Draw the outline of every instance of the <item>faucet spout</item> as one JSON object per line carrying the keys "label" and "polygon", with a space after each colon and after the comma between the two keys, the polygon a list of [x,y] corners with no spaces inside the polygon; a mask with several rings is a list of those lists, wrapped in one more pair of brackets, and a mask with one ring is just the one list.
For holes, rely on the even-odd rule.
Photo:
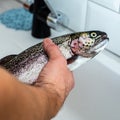
{"label": "faucet spout", "polygon": [[43,1],[45,0],[35,0],[33,6],[33,17],[32,32],[32,36],[38,38],[42,38],[49,37],[51,35],[50,31],[50,27],[48,26],[46,21],[47,17],[50,12],[50,11],[45,2]]}

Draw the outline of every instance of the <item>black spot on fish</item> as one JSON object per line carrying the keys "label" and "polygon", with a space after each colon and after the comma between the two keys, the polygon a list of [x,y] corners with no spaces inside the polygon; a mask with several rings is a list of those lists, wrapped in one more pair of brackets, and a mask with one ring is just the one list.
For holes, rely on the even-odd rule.
{"label": "black spot on fish", "polygon": [[3,68],[5,64],[16,57],[18,55],[9,55],[1,59],[0,60],[0,66],[3,66]]}

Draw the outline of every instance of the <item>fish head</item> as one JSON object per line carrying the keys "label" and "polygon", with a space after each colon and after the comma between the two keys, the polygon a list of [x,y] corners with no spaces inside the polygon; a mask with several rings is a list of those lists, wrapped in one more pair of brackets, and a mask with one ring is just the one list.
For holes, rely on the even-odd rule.
{"label": "fish head", "polygon": [[87,31],[89,32],[84,32],[73,34],[71,36],[71,40],[70,47],[73,54],[79,56],[90,58],[93,57],[100,52],[105,48],[109,40],[109,38],[108,38],[106,33],[101,31]]}

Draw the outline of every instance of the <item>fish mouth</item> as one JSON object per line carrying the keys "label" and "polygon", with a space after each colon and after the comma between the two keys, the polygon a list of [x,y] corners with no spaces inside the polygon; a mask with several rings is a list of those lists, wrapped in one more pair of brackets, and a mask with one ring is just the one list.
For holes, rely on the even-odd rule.
{"label": "fish mouth", "polygon": [[106,46],[108,45],[109,39],[106,34],[102,36],[101,37],[101,42],[100,40],[99,44],[95,45],[94,47],[90,49],[90,52],[95,52],[96,54],[100,52],[105,49]]}
{"label": "fish mouth", "polygon": [[94,47],[94,51],[97,53],[101,52],[103,49],[104,51],[104,49],[107,45],[109,41],[107,40],[109,39],[105,39],[105,40],[101,42],[96,46]]}
{"label": "fish mouth", "polygon": [[109,38],[108,38],[107,34],[105,34],[101,36],[102,40],[106,40],[106,38],[109,42]]}

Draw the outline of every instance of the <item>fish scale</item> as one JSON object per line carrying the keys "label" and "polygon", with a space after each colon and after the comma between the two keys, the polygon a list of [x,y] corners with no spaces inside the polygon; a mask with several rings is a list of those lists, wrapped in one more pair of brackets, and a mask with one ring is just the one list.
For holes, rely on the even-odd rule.
{"label": "fish scale", "polygon": [[[83,31],[85,32],[80,32],[69,34],[64,35],[59,37],[53,38],[52,39],[55,44],[59,47],[61,52],[65,57],[67,61],[68,65],[68,67],[72,70],[73,70],[81,65],[85,62],[89,60],[94,57],[105,48],[108,42],[108,38],[106,33],[101,31]],[[0,65],[4,67],[5,69],[9,71],[14,75],[22,82],[27,84],[31,84],[35,82],[37,79],[40,72],[48,60],[48,58],[43,48],[43,43],[41,42],[29,48],[17,55],[8,56],[0,60]],[[88,43],[89,40],[89,45]]]}

